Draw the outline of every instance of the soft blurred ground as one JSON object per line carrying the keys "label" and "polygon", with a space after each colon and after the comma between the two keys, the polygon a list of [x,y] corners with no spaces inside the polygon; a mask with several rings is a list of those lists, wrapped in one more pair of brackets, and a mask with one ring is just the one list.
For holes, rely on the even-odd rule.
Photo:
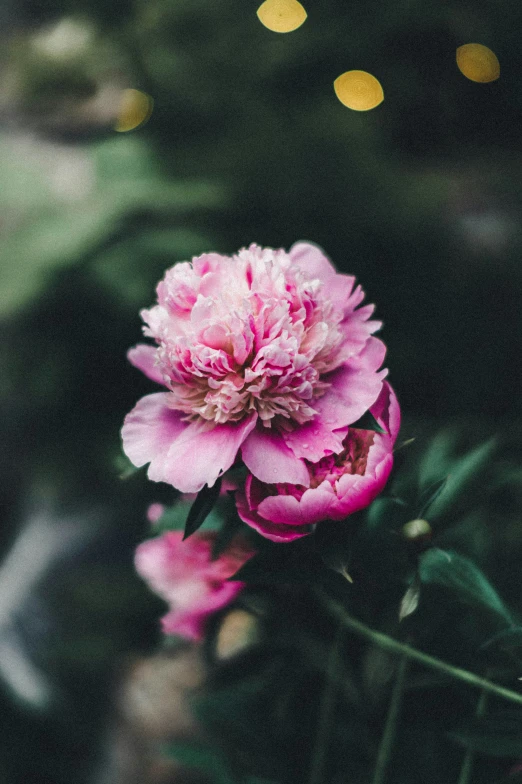
{"label": "soft blurred ground", "polygon": [[[168,265],[209,249],[230,253],[253,241],[279,248],[305,238],[321,244],[340,269],[357,275],[384,321],[390,376],[405,409],[407,436],[440,421],[463,421],[469,431],[509,431],[522,414],[522,320],[519,304],[521,269],[522,84],[519,78],[522,10],[513,2],[385,3],[325,2],[308,6],[309,20],[296,32],[279,36],[260,26],[254,1],[142,0],[112,4],[82,0],[13,1],[0,7],[0,320],[0,460],[3,519],[0,538],[4,575],[19,534],[36,519],[56,533],[57,545],[38,566],[41,547],[25,551],[26,584],[18,584],[0,622],[6,642],[1,700],[0,780],[8,782],[97,782],[112,732],[108,717],[124,659],[153,649],[159,607],[131,571],[132,548],[146,533],[145,508],[152,501],[173,499],[168,488],[148,484],[141,473],[123,481],[118,432],[124,415],[150,385],[126,364],[125,352],[140,336],[139,309],[152,303],[155,284]],[[369,70],[384,84],[385,102],[370,113],[353,113],[337,102],[331,83],[351,67]],[[501,79],[486,86],[467,81],[455,67],[455,47],[474,40],[489,45],[500,59]],[[113,132],[122,88],[141,88],[155,99],[149,124],[127,135]],[[65,706],[48,715],[22,691],[40,678]],[[75,533],[66,544],[61,536],[62,526]],[[520,542],[520,529],[515,526],[509,542]]]}

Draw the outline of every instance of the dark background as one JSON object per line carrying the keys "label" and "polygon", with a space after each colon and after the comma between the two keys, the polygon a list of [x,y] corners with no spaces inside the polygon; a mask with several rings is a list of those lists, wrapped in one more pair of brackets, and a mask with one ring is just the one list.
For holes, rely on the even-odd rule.
{"label": "dark background", "polygon": [[[476,433],[518,429],[522,411],[521,208],[522,145],[521,10],[515,2],[307,2],[308,20],[295,32],[280,36],[261,26],[251,0],[130,0],[120,3],[42,0],[4,0],[0,13],[0,361],[0,496],[5,510],[0,535],[5,568],[23,526],[37,519],[33,547],[23,561],[26,584],[0,614],[0,636],[17,651],[0,662],[0,782],[95,782],[114,681],[126,656],[154,647],[158,607],[132,572],[132,550],[147,531],[146,504],[173,498],[170,489],[147,482],[142,472],[122,481],[127,466],[120,453],[119,431],[124,415],[151,385],[126,363],[126,350],[140,338],[139,308],[152,304],[155,285],[168,266],[209,249],[229,254],[252,242],[281,248],[303,238],[321,245],[339,269],[357,276],[383,322],[391,378],[406,416],[405,437],[432,425],[457,422]],[[336,99],[331,83],[341,72],[355,68],[369,71],[381,81],[386,99],[376,110],[357,114]],[[456,69],[455,48],[470,41],[488,45],[500,59],[501,77],[490,85],[471,82]],[[130,86],[146,91],[156,103],[149,124],[127,135],[113,132],[119,91]],[[63,708],[49,714],[15,684],[26,660],[46,679]],[[54,530],[57,542],[40,573],[34,574],[46,528]],[[8,596],[11,573],[0,565],[0,582]]]}

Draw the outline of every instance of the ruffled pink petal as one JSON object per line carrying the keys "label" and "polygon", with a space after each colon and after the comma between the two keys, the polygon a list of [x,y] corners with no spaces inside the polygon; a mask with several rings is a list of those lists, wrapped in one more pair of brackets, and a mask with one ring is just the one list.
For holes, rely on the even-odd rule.
{"label": "ruffled pink petal", "polygon": [[150,462],[148,473],[149,478],[154,481],[168,481],[165,474],[165,462],[171,445],[183,432],[187,428],[187,424],[182,421],[180,412],[175,411],[167,405],[168,393],[157,393],[143,397],[126,417],[121,433],[125,453],[132,463],[138,467]]}
{"label": "ruffled pink petal", "polygon": [[[348,310],[341,326],[346,342],[355,355],[364,348],[368,339],[371,335],[382,327],[382,322],[378,320],[369,320],[374,310],[374,305],[367,305],[356,310]],[[362,297],[365,296],[361,291]],[[356,291],[361,288],[357,287]]]}
{"label": "ruffled pink petal", "polygon": [[[323,281],[327,281],[333,276],[337,277],[338,273],[322,249],[317,244],[301,241],[293,244],[288,253],[293,263],[297,264],[303,272],[306,272],[307,277],[311,279],[318,278]],[[350,276],[353,282],[354,277]]]}
{"label": "ruffled pink petal", "polygon": [[310,534],[309,530],[303,531],[302,527],[294,525],[285,525],[275,524],[261,517],[255,510],[250,508],[243,493],[239,492],[236,496],[236,505],[239,516],[244,522],[266,538],[276,542],[289,542]]}
{"label": "ruffled pink petal", "polygon": [[238,423],[229,423],[209,428],[208,424],[198,421],[188,424],[180,435],[171,444],[164,468],[164,479],[182,492],[186,493],[197,492],[206,484],[212,487],[218,477],[232,465],[243,442],[255,426],[258,414],[254,414]]}
{"label": "ruffled pink petal", "polygon": [[286,482],[303,485],[308,488],[310,481],[309,474],[304,462],[296,457],[294,453],[285,443],[283,437],[279,434],[262,426],[259,426],[248,435],[241,448],[243,461],[252,474],[262,481],[267,483]]}
{"label": "ruffled pink petal", "polygon": [[337,501],[332,508],[331,513],[332,519],[340,519],[368,506],[384,488],[391,472],[393,465],[393,446],[399,431],[400,423],[400,408],[394,392],[388,382],[384,382],[382,390],[377,400],[370,410],[380,425],[387,430],[387,434],[376,433],[372,444],[369,449],[364,476],[346,474],[340,477],[336,484]]}
{"label": "ruffled pink petal", "polygon": [[325,481],[316,488],[306,490],[300,500],[290,495],[269,496],[260,503],[257,511],[260,516],[277,524],[300,525],[314,524],[330,517],[330,511],[336,501],[336,497],[329,482]]}
{"label": "ruffled pink petal", "polygon": [[377,421],[379,425],[385,429],[394,442],[399,432],[401,421],[401,414],[399,404],[397,398],[393,389],[388,382],[384,382],[382,390],[374,404],[370,407],[370,411]]}
{"label": "ruffled pink petal", "polygon": [[156,351],[157,347],[145,344],[138,344],[127,352],[127,357],[131,364],[140,370],[151,380],[164,386],[164,381],[158,368],[155,364]]}
{"label": "ruffled pink petal", "polygon": [[316,419],[299,427],[292,431],[282,433],[285,442],[291,449],[296,457],[305,458],[311,462],[317,462],[326,455],[341,452],[343,448],[343,440],[347,433],[348,427],[334,431],[324,423],[318,416]]}
{"label": "ruffled pink petal", "polygon": [[357,356],[352,358],[342,366],[325,377],[331,384],[323,396],[313,403],[318,412],[320,421],[326,426],[333,430],[341,428],[351,424],[362,416],[376,400],[381,392],[383,380],[387,373],[387,369],[377,372],[377,368],[382,364],[386,351],[384,344],[378,338],[370,337],[364,350]]}
{"label": "ruffled pink petal", "polygon": [[354,475],[345,475],[337,482],[337,501],[331,508],[331,519],[341,519],[370,505],[380,492],[384,489],[393,465],[393,455],[389,451],[378,464],[373,475],[366,475],[361,477]]}
{"label": "ruffled pink petal", "polygon": [[[337,273],[334,267],[320,247],[309,242],[298,242],[291,247],[288,254],[292,260],[310,279],[317,278],[322,281],[325,293],[333,304],[343,310],[348,304],[352,307],[359,303],[350,300],[350,295],[353,289],[355,280],[354,276]],[[359,302],[365,295],[361,294]]]}

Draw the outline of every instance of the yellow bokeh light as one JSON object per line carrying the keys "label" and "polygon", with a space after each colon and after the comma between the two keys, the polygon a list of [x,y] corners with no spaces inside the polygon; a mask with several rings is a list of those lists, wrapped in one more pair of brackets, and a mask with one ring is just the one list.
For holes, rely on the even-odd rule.
{"label": "yellow bokeh light", "polygon": [[283,33],[292,32],[301,26],[307,18],[307,13],[305,9],[298,0],[265,0],[257,11],[257,15],[263,25],[274,32]]}
{"label": "yellow bokeh light", "polygon": [[119,132],[127,132],[138,128],[148,121],[152,113],[154,102],[151,96],[138,90],[129,88],[122,91],[121,97],[118,109],[117,119],[113,129]]}
{"label": "yellow bokeh light", "polygon": [[494,81],[500,77],[500,64],[494,52],[486,46],[479,44],[471,43],[458,47],[456,53],[456,59],[458,68],[465,77],[473,81],[481,83],[488,83]]}
{"label": "yellow bokeh light", "polygon": [[334,82],[334,89],[338,98],[344,105],[353,110],[358,111],[367,111],[372,109],[379,105],[384,99],[384,95],[382,87],[380,83],[374,76],[367,72],[358,70],[353,70],[341,74]]}

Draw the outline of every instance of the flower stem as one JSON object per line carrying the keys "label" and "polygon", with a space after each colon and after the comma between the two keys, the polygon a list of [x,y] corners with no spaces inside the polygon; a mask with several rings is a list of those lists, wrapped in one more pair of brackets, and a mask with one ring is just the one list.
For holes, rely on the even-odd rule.
{"label": "flower stem", "polygon": [[[475,754],[474,750],[468,749],[464,757],[460,773],[458,784],[469,784],[471,779],[471,775]],[[483,689],[479,696],[475,713],[476,717],[480,717],[484,715],[486,709],[487,699],[487,692]]]}
{"label": "flower stem", "polygon": [[391,756],[393,745],[396,735],[398,721],[402,700],[408,663],[408,658],[403,654],[400,659],[392,692],[383,734],[379,748],[376,763],[372,784],[382,784],[385,780],[386,770]]}
{"label": "flower stem", "polygon": [[319,595],[326,607],[343,625],[354,633],[372,642],[383,649],[401,655],[411,660],[416,661],[429,668],[443,673],[470,686],[482,689],[487,693],[492,694],[522,706],[522,695],[510,689],[498,685],[489,680],[464,669],[454,666],[418,650],[387,635],[372,629],[346,612],[343,607],[322,592]]}
{"label": "flower stem", "polygon": [[326,668],[325,679],[319,710],[316,739],[309,780],[309,784],[323,784],[325,777],[325,770],[328,747],[328,741],[335,713],[335,707],[337,692],[336,677],[339,671],[339,663],[344,629],[344,625],[340,623],[331,646]]}

